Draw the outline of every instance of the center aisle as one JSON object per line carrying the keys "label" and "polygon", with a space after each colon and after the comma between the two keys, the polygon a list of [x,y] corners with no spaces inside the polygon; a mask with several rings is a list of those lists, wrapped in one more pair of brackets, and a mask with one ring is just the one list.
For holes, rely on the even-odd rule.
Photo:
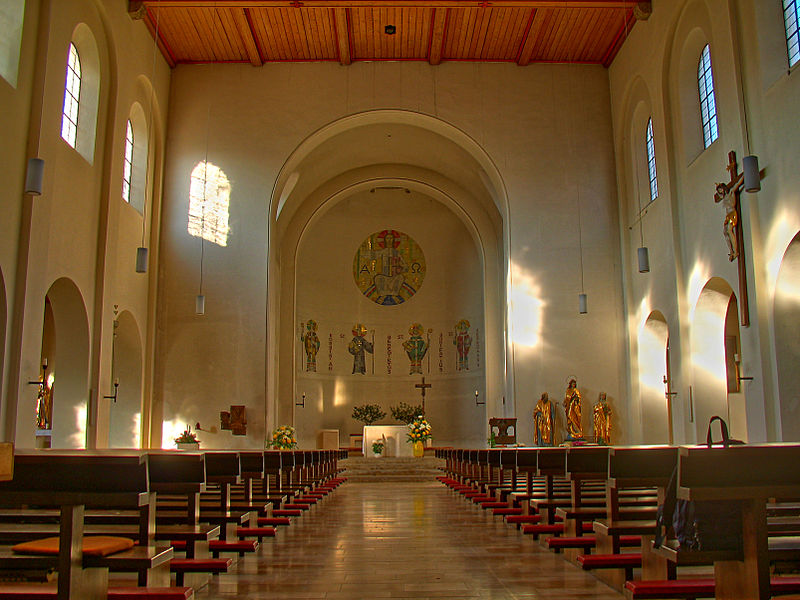
{"label": "center aisle", "polygon": [[246,557],[230,573],[213,579],[209,586],[197,592],[197,600],[222,599],[271,599],[468,598],[560,600],[573,599],[618,600],[623,597],[550,551],[540,549],[534,541],[499,519],[469,504],[435,480],[430,482],[376,483],[346,483],[288,527],[280,529],[276,538],[266,540],[257,554]]}

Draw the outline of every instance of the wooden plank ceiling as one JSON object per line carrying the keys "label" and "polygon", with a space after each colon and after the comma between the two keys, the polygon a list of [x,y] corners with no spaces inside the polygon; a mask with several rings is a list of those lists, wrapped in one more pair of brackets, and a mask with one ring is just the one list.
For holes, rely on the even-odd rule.
{"label": "wooden plank ceiling", "polygon": [[[523,66],[532,63],[576,63],[610,65],[636,20],[648,18],[652,3],[638,0],[427,0],[283,0],[128,0],[131,17],[144,19],[169,65],[212,62],[250,63],[256,67],[268,62],[334,61],[346,65],[356,61],[427,61],[432,64],[450,61],[513,62]],[[394,26],[394,34],[387,33],[386,26]]]}

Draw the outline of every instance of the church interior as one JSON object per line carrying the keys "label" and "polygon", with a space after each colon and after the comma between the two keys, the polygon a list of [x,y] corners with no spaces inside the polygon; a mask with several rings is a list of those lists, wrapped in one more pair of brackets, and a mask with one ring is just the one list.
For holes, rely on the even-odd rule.
{"label": "church interior", "polygon": [[[482,489],[485,466],[524,484],[526,470],[448,449],[490,450],[499,444],[489,419],[511,419],[511,447],[541,448],[533,466],[565,443],[608,449],[646,445],[687,448],[704,442],[711,417],[724,418],[731,438],[756,448],[800,442],[800,171],[790,153],[800,149],[799,2],[786,0],[0,0],[0,205],[0,438],[23,457],[50,448],[54,460],[80,450],[103,456],[175,450],[177,441],[199,442],[199,450],[265,454],[283,427],[298,450],[333,451],[300,475],[330,493],[343,481],[335,460],[369,453],[366,425],[392,429],[409,421],[390,416],[399,406],[421,407],[430,429],[424,456],[444,469],[437,493]],[[599,588],[588,582],[584,598],[616,598],[603,578]],[[243,583],[238,596],[224,596],[224,585],[201,597],[263,597]],[[490,498],[528,515],[511,496],[493,488]],[[364,405],[377,405],[378,419],[355,419]],[[548,551],[535,570],[561,569]],[[382,510],[371,506],[350,515],[359,522]],[[428,597],[406,587],[386,597]],[[336,597],[366,597],[341,586]],[[769,597],[762,572],[756,597]],[[512,554],[520,542],[503,527]]]}

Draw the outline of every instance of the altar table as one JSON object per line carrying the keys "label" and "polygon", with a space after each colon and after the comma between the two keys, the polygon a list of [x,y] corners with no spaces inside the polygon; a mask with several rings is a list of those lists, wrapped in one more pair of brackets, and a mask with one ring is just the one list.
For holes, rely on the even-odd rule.
{"label": "altar table", "polygon": [[362,450],[365,457],[372,457],[372,442],[381,440],[384,435],[386,439],[386,445],[384,449],[383,456],[413,456],[412,444],[407,439],[408,427],[405,425],[374,425],[363,427],[363,437]]}

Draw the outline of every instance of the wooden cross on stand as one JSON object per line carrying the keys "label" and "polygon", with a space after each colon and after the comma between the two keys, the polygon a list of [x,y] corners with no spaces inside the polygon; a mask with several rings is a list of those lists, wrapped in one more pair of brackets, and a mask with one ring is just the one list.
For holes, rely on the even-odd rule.
{"label": "wooden cross on stand", "polygon": [[741,219],[740,198],[744,183],[744,174],[738,172],[738,167],[735,150],[728,153],[728,164],[727,169],[730,174],[730,183],[717,183],[714,198],[715,203],[722,202],[726,210],[723,232],[728,248],[730,262],[737,260],[739,287],[739,294],[740,320],[742,326],[748,327],[750,323],[746,267],[744,253],[744,244]]}
{"label": "wooden cross on stand", "polygon": [[425,399],[426,389],[432,387],[432,384],[425,382],[425,378],[423,375],[421,383],[415,384],[415,388],[421,389],[422,401],[422,411],[424,417],[425,415]]}

